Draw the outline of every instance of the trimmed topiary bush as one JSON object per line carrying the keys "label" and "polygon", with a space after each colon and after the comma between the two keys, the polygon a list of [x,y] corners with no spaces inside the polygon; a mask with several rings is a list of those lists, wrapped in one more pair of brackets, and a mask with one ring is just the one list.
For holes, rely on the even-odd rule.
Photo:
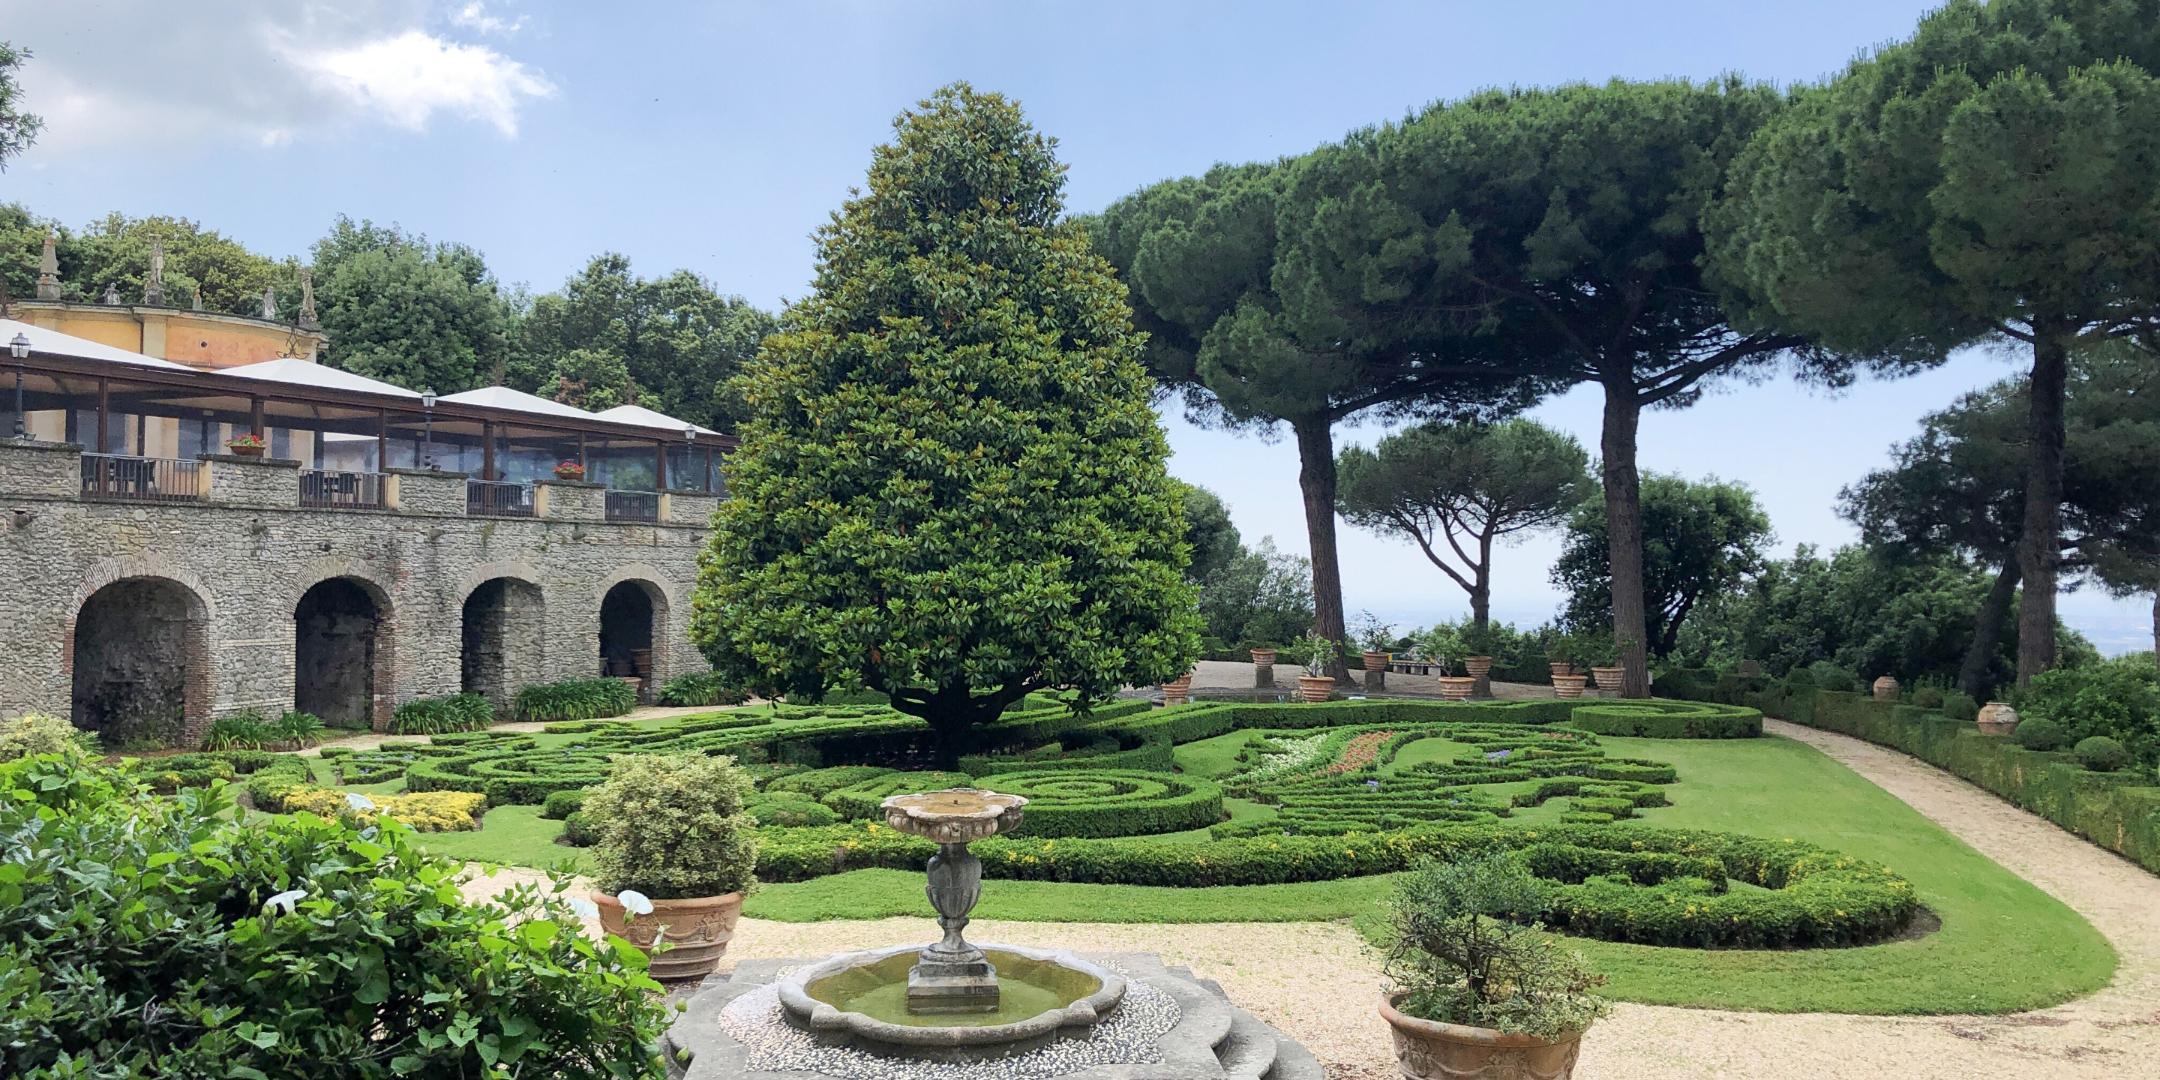
{"label": "trimmed topiary bush", "polygon": [[2027,749],[2046,752],[2061,750],[2068,742],[2068,734],[2060,723],[2043,716],[2023,719],[2017,726],[2012,737],[2017,744]]}
{"label": "trimmed topiary bush", "polygon": [[585,796],[584,789],[577,789],[551,793],[543,800],[540,815],[543,819],[562,820],[582,809]]}
{"label": "trimmed topiary bush", "polygon": [[605,780],[588,792],[581,812],[594,832],[595,884],[604,893],[633,889],[655,900],[718,896],[747,890],[753,885],[758,846],[754,820],[742,812],[749,783],[731,758],[688,754],[623,755],[615,759]]}
{"label": "trimmed topiary bush", "polygon": [[1944,715],[1952,719],[1969,722],[1976,720],[1980,704],[1971,696],[1959,691],[1952,690],[1944,693],[1941,709]]}
{"label": "trimmed topiary bush", "polygon": [[1644,703],[1587,703],[1575,709],[1567,725],[1601,735],[1678,739],[1715,739],[1760,737],[1762,729],[1762,713],[1756,709],[1703,702],[1680,706],[1670,703]]}
{"label": "trimmed topiary bush", "polygon": [[2131,761],[2128,751],[2118,741],[2106,736],[2091,736],[2079,741],[2071,752],[2087,770],[2097,772],[2116,772],[2126,767]]}
{"label": "trimmed topiary bush", "polygon": [[755,799],[746,805],[745,813],[756,820],[759,825],[767,827],[812,827],[836,824],[842,820],[842,815],[826,805],[805,796],[783,795]]}

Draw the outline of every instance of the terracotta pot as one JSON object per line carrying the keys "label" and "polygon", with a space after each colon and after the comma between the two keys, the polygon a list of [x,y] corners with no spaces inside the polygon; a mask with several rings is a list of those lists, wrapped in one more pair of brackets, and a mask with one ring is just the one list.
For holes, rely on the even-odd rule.
{"label": "terracotta pot", "polygon": [[1189,699],[1189,694],[1193,676],[1189,673],[1179,678],[1161,684],[1164,706],[1184,705]]}
{"label": "terracotta pot", "polygon": [[1575,668],[1571,662],[1549,662],[1550,673],[1554,676],[1561,676],[1573,674]]}
{"label": "terracotta pot", "polygon": [[1977,713],[1977,726],[1984,735],[2007,736],[2013,734],[2020,721],[2020,717],[2011,706],[2004,702],[1993,701],[1986,703]]}
{"label": "terracotta pot", "polygon": [[1621,689],[1624,676],[1624,668],[1617,666],[1595,666],[1591,670],[1598,688],[1607,691],[1617,691]]}
{"label": "terracotta pot", "polygon": [[1362,659],[1365,671],[1372,672],[1378,671],[1383,672],[1388,668],[1391,658],[1390,652],[1368,650],[1363,652]]}
{"label": "terracotta pot", "polygon": [[1508,1035],[1489,1029],[1424,1020],[1399,1013],[1394,1006],[1401,996],[1397,994],[1380,1003],[1380,1015],[1391,1026],[1398,1068],[1406,1080],[1568,1080],[1576,1064],[1582,1032],[1578,1031],[1551,1041],[1520,1035]]}
{"label": "terracotta pot", "polygon": [[[591,897],[600,910],[600,920],[604,931],[624,938],[653,958],[648,973],[660,980],[700,979],[714,971],[727,949],[740,915],[744,894],[737,892],[720,896],[651,901],[654,909],[650,914],[631,916],[613,895],[594,893]],[[655,954],[655,939],[662,940],[670,947]]]}
{"label": "terracotta pot", "polygon": [[1273,666],[1277,659],[1277,650],[1270,648],[1255,648],[1250,651],[1253,664],[1260,666]]}
{"label": "terracotta pot", "polygon": [[560,480],[568,482],[582,481],[584,478],[584,473],[575,471],[558,469],[554,471],[554,475]]}
{"label": "terracotta pot", "polygon": [[1489,675],[1494,663],[1494,658],[1490,656],[1469,656],[1464,659],[1464,666],[1468,675],[1475,679],[1482,679]]}
{"label": "terracotta pot", "polygon": [[1896,701],[1899,693],[1899,682],[1893,677],[1885,675],[1877,678],[1872,685],[1872,694],[1874,701]]}
{"label": "terracotta pot", "polygon": [[1301,699],[1309,703],[1325,702],[1331,697],[1335,686],[1334,678],[1326,676],[1299,675],[1297,680]]}
{"label": "terracotta pot", "polygon": [[1581,698],[1589,677],[1581,675],[1556,674],[1552,678],[1556,696],[1560,698]]}
{"label": "terracotta pot", "polygon": [[1471,677],[1440,676],[1437,681],[1439,685],[1439,692],[1443,699],[1456,701],[1467,700],[1473,691],[1477,680]]}
{"label": "terracotta pot", "polygon": [[260,457],[265,454],[266,445],[228,445],[227,449],[230,454],[242,457]]}

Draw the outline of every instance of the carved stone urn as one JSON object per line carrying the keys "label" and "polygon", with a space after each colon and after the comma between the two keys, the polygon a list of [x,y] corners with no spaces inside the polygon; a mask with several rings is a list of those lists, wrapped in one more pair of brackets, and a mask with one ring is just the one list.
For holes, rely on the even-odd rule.
{"label": "carved stone urn", "polygon": [[962,788],[889,797],[880,805],[889,828],[938,842],[940,850],[929,862],[926,892],[945,936],[922,951],[908,978],[907,1011],[922,1014],[996,1012],[1000,1001],[996,971],[981,950],[965,941],[963,931],[981,893],[982,865],[966,845],[1018,827],[1027,798],[977,789]]}

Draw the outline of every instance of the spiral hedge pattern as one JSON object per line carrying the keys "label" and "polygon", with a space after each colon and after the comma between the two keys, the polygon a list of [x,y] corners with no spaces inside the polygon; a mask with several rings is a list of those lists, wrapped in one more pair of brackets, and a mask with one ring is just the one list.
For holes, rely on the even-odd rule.
{"label": "spiral hedge pattern", "polygon": [[1079,769],[1049,769],[1002,773],[993,777],[997,791],[1029,798],[1017,835],[1042,838],[1140,836],[1207,828],[1223,820],[1223,789],[1217,784],[1200,778],[1136,771]]}

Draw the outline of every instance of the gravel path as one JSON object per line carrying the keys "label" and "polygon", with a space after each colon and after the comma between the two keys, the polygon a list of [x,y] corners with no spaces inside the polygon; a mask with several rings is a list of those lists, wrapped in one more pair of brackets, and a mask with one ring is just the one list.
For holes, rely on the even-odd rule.
{"label": "gravel path", "polygon": [[[1586,1037],[1579,1080],[1686,1080],[1690,1078],[1853,1078],[2101,1080],[2160,1076],[2160,879],[1913,758],[1843,736],[1769,720],[1768,732],[1808,743],[1875,782],[1987,855],[2073,907],[2106,936],[2122,956],[2116,980],[2101,992],[2055,1008],[2006,1016],[1877,1017],[1729,1012],[1624,1004]],[[984,922],[971,927],[971,938],[1093,951],[1144,950],[1221,982],[1233,1000],[1304,1043],[1326,1065],[1331,1080],[1388,1080],[1396,1076],[1386,1030],[1372,1008],[1383,984],[1375,958],[1344,924],[1212,924],[1165,926]],[[925,940],[926,920],[902,919],[797,924],[744,920],[729,956],[739,958],[802,956]],[[537,878],[537,872],[512,870],[467,886],[473,896],[492,893],[507,878]]]}

